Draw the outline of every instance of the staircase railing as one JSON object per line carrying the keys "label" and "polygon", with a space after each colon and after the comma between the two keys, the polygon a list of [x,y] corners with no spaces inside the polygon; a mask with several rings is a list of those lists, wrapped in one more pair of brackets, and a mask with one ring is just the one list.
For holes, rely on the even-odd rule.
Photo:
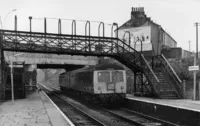
{"label": "staircase railing", "polygon": [[[162,69],[163,69],[163,72],[168,75],[170,82],[171,80],[171,83],[176,90],[175,90],[180,98],[184,97],[183,96],[183,94],[181,86],[182,81],[180,79],[172,67],[163,54],[162,54],[158,56],[157,57],[157,62],[160,62],[157,64],[160,64]],[[155,68],[155,66],[156,64],[154,59],[154,64],[153,64]]]}
{"label": "staircase railing", "polygon": [[[118,57],[122,58],[122,59],[127,61],[130,65],[131,63],[133,67],[135,67],[141,71],[146,77],[148,81],[153,87],[154,92],[158,95],[160,90],[160,83],[154,72],[150,66],[149,65],[144,56],[140,53],[134,49],[129,45],[122,41],[123,40],[118,39],[118,40],[119,41],[115,42],[116,46],[117,46],[115,51],[113,52],[116,52]],[[155,80],[153,84],[152,82],[152,78],[153,79]],[[130,68],[129,65],[128,67]],[[133,69],[132,67],[131,69]]]}
{"label": "staircase railing", "polygon": [[156,80],[159,84],[160,82],[157,77],[153,70],[152,69],[149,65],[147,61],[144,56],[144,55],[141,54],[141,55],[143,59],[143,60],[148,68],[149,69],[145,69],[145,70],[149,70],[148,73],[151,73],[153,76],[155,80],[156,78]]}
{"label": "staircase railing", "polygon": [[163,54],[161,54],[162,59],[164,67],[163,65],[164,69],[165,67],[165,72],[168,73],[168,74],[170,78],[171,79],[172,79],[174,83],[173,82],[173,86],[177,89],[176,90],[178,93],[179,97],[181,97],[182,99],[183,95],[183,94],[181,86],[182,81],[180,79],[172,67]]}

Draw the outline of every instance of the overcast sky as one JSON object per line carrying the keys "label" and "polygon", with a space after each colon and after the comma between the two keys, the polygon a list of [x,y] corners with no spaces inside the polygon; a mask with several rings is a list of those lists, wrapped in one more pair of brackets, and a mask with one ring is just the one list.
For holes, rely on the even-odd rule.
{"label": "overcast sky", "polygon": [[[200,10],[200,0],[1,0],[0,9],[0,15],[3,23],[3,27],[7,29],[13,29],[14,21],[14,15],[18,15],[18,30],[28,30],[29,26],[27,25],[29,24],[28,17],[31,16],[36,17],[34,18],[49,17],[67,19],[85,20],[102,21],[107,23],[111,23],[116,22],[121,25],[125,22],[130,19],[131,7],[144,7],[146,15],[149,17],[155,22],[159,24],[178,42],[178,46],[188,50],[189,49],[189,45],[188,41],[191,40],[191,50],[195,50],[196,44],[195,28],[194,23],[200,21],[200,17],[198,13]],[[43,21],[34,19],[33,24],[34,30],[41,31],[41,28]],[[51,32],[57,32],[57,26],[56,21],[52,21],[50,26],[48,26],[48,29],[51,29]],[[18,9],[15,12],[10,12],[14,9]],[[55,25],[51,24],[55,23]]]}

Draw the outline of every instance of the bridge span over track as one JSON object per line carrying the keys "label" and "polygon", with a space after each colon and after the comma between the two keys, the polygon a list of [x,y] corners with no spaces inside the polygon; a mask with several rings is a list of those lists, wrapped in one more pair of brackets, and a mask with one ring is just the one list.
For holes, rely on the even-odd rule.
{"label": "bridge span over track", "polygon": [[53,64],[58,65],[70,64],[75,65],[96,65],[98,62],[99,58],[95,56],[80,56],[64,55],[50,54],[44,53],[46,54],[38,53],[29,53],[23,52],[25,53],[19,53],[15,52],[5,51],[4,53],[5,61],[8,62],[12,62],[10,61],[17,62],[24,62],[26,64],[44,64],[49,65]]}
{"label": "bridge span over track", "polygon": [[[58,20],[58,33],[47,33],[46,22],[46,17],[44,20],[44,33],[38,32],[32,32],[30,26],[30,31],[17,31],[17,17],[15,17],[15,30],[0,30],[0,36],[1,58],[1,91],[1,100],[4,96],[5,79],[4,81],[5,72],[5,68],[6,64],[4,56],[4,52],[7,51],[37,53],[56,54],[63,55],[61,54],[68,55],[95,56],[106,56],[111,57],[117,60],[129,68],[134,72],[135,79],[134,86],[134,92],[139,92],[142,94],[147,94],[145,93],[156,95],[154,96],[160,97],[160,92],[161,86],[160,82],[148,62],[142,54],[130,46],[130,34],[127,34],[129,38],[129,42],[126,42],[118,38],[118,30],[117,32],[118,27],[117,23],[113,23],[111,29],[111,37],[105,37],[104,25],[103,21],[99,23],[98,32],[98,36],[91,36],[90,31],[90,23],[88,20],[85,25],[85,35],[76,35],[76,22],[74,19],[72,22],[72,34],[62,34],[61,27],[61,20]],[[99,35],[101,31],[102,35]],[[115,31],[115,37],[114,34],[114,29]]]}

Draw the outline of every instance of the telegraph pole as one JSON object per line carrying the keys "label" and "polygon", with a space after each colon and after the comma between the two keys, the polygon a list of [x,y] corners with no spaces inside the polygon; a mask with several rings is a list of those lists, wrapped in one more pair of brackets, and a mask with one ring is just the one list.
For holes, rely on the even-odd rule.
{"label": "telegraph pole", "polygon": [[[196,55],[194,55],[194,65],[195,67],[197,63],[196,63],[198,60],[198,29],[199,23],[197,22],[195,23],[196,29]],[[193,75],[194,77],[194,83],[193,86],[194,86],[193,90],[194,88],[193,93],[193,99],[196,100],[196,93],[197,95],[196,88],[196,75],[197,71],[194,71]]]}
{"label": "telegraph pole", "polygon": [[198,59],[198,29],[199,23],[197,22],[195,23],[196,29],[196,59]]}
{"label": "telegraph pole", "polygon": [[189,52],[191,52],[191,41],[189,41]]}

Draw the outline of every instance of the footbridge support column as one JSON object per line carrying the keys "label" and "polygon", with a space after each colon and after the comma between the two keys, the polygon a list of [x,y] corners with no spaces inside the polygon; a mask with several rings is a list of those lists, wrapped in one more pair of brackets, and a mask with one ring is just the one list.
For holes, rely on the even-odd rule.
{"label": "footbridge support column", "polygon": [[0,48],[0,72],[1,70],[0,75],[0,103],[2,103],[5,99],[5,88],[6,84],[5,80],[6,76],[6,70],[5,72],[6,68],[4,60],[5,61],[4,59],[3,52]]}

